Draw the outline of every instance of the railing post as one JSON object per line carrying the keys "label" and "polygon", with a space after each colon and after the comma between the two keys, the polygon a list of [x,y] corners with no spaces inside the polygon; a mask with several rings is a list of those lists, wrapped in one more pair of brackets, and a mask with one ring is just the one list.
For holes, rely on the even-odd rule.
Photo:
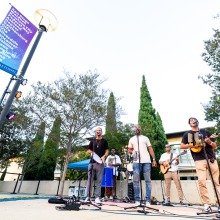
{"label": "railing post", "polygon": [[20,176],[20,174],[18,174],[18,177],[13,191],[11,194],[16,194],[16,191],[15,193],[17,186]]}
{"label": "railing post", "polygon": [[59,177],[58,185],[57,192],[56,196],[58,196],[60,184],[60,179]]}
{"label": "railing post", "polygon": [[33,195],[38,195],[38,191],[40,183],[40,181],[39,179],[36,191],[37,192]]}

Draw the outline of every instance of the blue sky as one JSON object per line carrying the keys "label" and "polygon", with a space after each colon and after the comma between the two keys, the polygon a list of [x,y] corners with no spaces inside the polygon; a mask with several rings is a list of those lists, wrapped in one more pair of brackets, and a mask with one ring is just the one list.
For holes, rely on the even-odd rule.
{"label": "blue sky", "polygon": [[[166,132],[175,132],[189,129],[187,121],[190,116],[198,117],[201,127],[209,126],[214,124],[205,122],[205,117],[201,103],[207,103],[211,94],[210,88],[198,80],[198,75],[205,75],[211,70],[202,59],[201,55],[204,50],[204,41],[210,38],[213,33],[212,28],[220,28],[220,20],[212,18],[219,13],[220,4],[218,0],[133,0],[60,0],[37,0],[33,1],[25,0],[4,0],[0,8],[0,19],[2,20],[9,9],[9,2],[31,21],[35,24],[34,14],[37,9],[47,9],[55,15],[58,21],[57,31],[44,33],[25,75],[28,80],[28,85],[20,88],[25,96],[31,84],[39,80],[46,82],[62,76],[62,68],[67,68],[73,73],[84,73],[88,70],[93,70],[97,69],[101,76],[108,79],[103,86],[113,92],[116,97],[122,97],[120,104],[127,114],[121,118],[124,123],[137,123],[140,100],[140,89],[142,76],[145,75],[148,88],[151,95],[154,108],[159,112]],[[8,73],[0,71],[0,94],[2,94],[10,78]]]}

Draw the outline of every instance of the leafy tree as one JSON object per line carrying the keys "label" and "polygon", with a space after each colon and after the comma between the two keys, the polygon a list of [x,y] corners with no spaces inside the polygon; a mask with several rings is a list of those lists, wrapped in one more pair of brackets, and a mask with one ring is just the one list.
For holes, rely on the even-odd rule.
{"label": "leafy tree", "polygon": [[[156,113],[156,111],[153,107],[152,104],[152,100],[146,83],[145,76],[143,76],[142,79],[141,93],[140,102],[140,107],[138,119],[138,122],[142,129],[142,134],[147,136],[150,140],[153,147],[156,159],[158,161],[162,153],[164,153],[164,147],[167,142],[166,137],[162,123],[159,113]],[[152,179],[160,179],[159,174],[159,166],[156,166],[158,167],[152,169]]]}
{"label": "leafy tree", "polygon": [[[65,77],[61,78],[50,83],[43,83],[39,82],[35,85],[32,86],[32,90],[23,101],[23,107],[25,104],[26,114],[32,116],[37,121],[43,120],[47,115],[46,130],[50,129],[52,123],[58,115],[61,117],[60,136],[60,147],[66,150],[66,155],[60,190],[61,197],[62,193],[70,154],[71,154],[72,146],[79,146],[84,142],[84,138],[86,134],[90,133],[93,128],[98,125],[100,126],[104,124],[106,115],[106,105],[107,99],[105,90],[101,88],[101,84],[105,81],[99,78],[99,74],[96,72],[92,73],[90,70],[85,74],[78,75],[74,74],[72,77],[68,71],[64,70]],[[63,160],[63,155],[60,155],[61,161]]]}
{"label": "leafy tree", "polygon": [[44,148],[41,159],[40,160],[38,176],[38,179],[43,180],[54,180],[54,171],[55,171],[58,154],[59,145],[60,141],[60,132],[61,120],[60,116],[58,116],[55,121],[53,125],[52,129],[49,135],[48,136],[47,140],[45,143]]}
{"label": "leafy tree", "polygon": [[41,159],[43,148],[44,143],[45,127],[45,122],[42,122],[40,125],[35,137],[33,141],[33,143],[27,153],[23,170],[24,176],[24,180],[36,180],[38,179],[39,167],[40,157]]}
{"label": "leafy tree", "polygon": [[[9,160],[16,157],[21,157],[27,150],[31,142],[31,138],[29,137],[32,135],[27,135],[27,133],[25,129],[28,125],[28,120],[26,121],[24,117],[22,121],[22,125],[20,122],[21,120],[20,116],[16,117],[12,120],[11,121],[7,120],[5,122],[0,130],[0,167],[3,168],[7,165]],[[13,111],[14,111],[18,110],[14,106]],[[31,133],[30,131],[29,134]]]}
{"label": "leafy tree", "polygon": [[[214,33],[212,38],[204,42],[205,46],[205,52],[201,54],[203,59],[211,68],[212,72],[204,76],[199,76],[200,79],[202,79],[203,83],[208,85],[211,89],[212,97],[211,95],[210,100],[207,104],[203,104],[203,105],[205,112],[206,120],[208,121],[212,121],[216,122],[216,124],[215,129],[218,133],[220,129],[220,40],[219,42],[220,36],[220,32],[218,29],[214,29]],[[218,147],[220,143],[218,139]]]}

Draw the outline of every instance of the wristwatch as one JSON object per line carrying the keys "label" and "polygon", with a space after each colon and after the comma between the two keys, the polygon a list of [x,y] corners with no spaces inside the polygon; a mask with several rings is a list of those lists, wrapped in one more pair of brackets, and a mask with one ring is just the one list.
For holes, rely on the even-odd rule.
{"label": "wristwatch", "polygon": [[156,158],[153,158],[153,162],[155,159]]}

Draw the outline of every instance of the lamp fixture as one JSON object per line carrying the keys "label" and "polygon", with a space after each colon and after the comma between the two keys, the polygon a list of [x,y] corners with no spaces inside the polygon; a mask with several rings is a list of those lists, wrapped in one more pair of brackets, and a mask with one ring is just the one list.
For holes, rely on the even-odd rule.
{"label": "lamp fixture", "polygon": [[15,95],[15,98],[19,99],[22,95],[22,92],[21,91],[17,91]]}
{"label": "lamp fixture", "polygon": [[10,120],[14,119],[14,118],[16,114],[12,112],[9,112],[6,116],[7,119]]}
{"label": "lamp fixture", "polygon": [[26,85],[28,80],[26,79],[22,79],[21,81],[21,85],[25,86]]}

